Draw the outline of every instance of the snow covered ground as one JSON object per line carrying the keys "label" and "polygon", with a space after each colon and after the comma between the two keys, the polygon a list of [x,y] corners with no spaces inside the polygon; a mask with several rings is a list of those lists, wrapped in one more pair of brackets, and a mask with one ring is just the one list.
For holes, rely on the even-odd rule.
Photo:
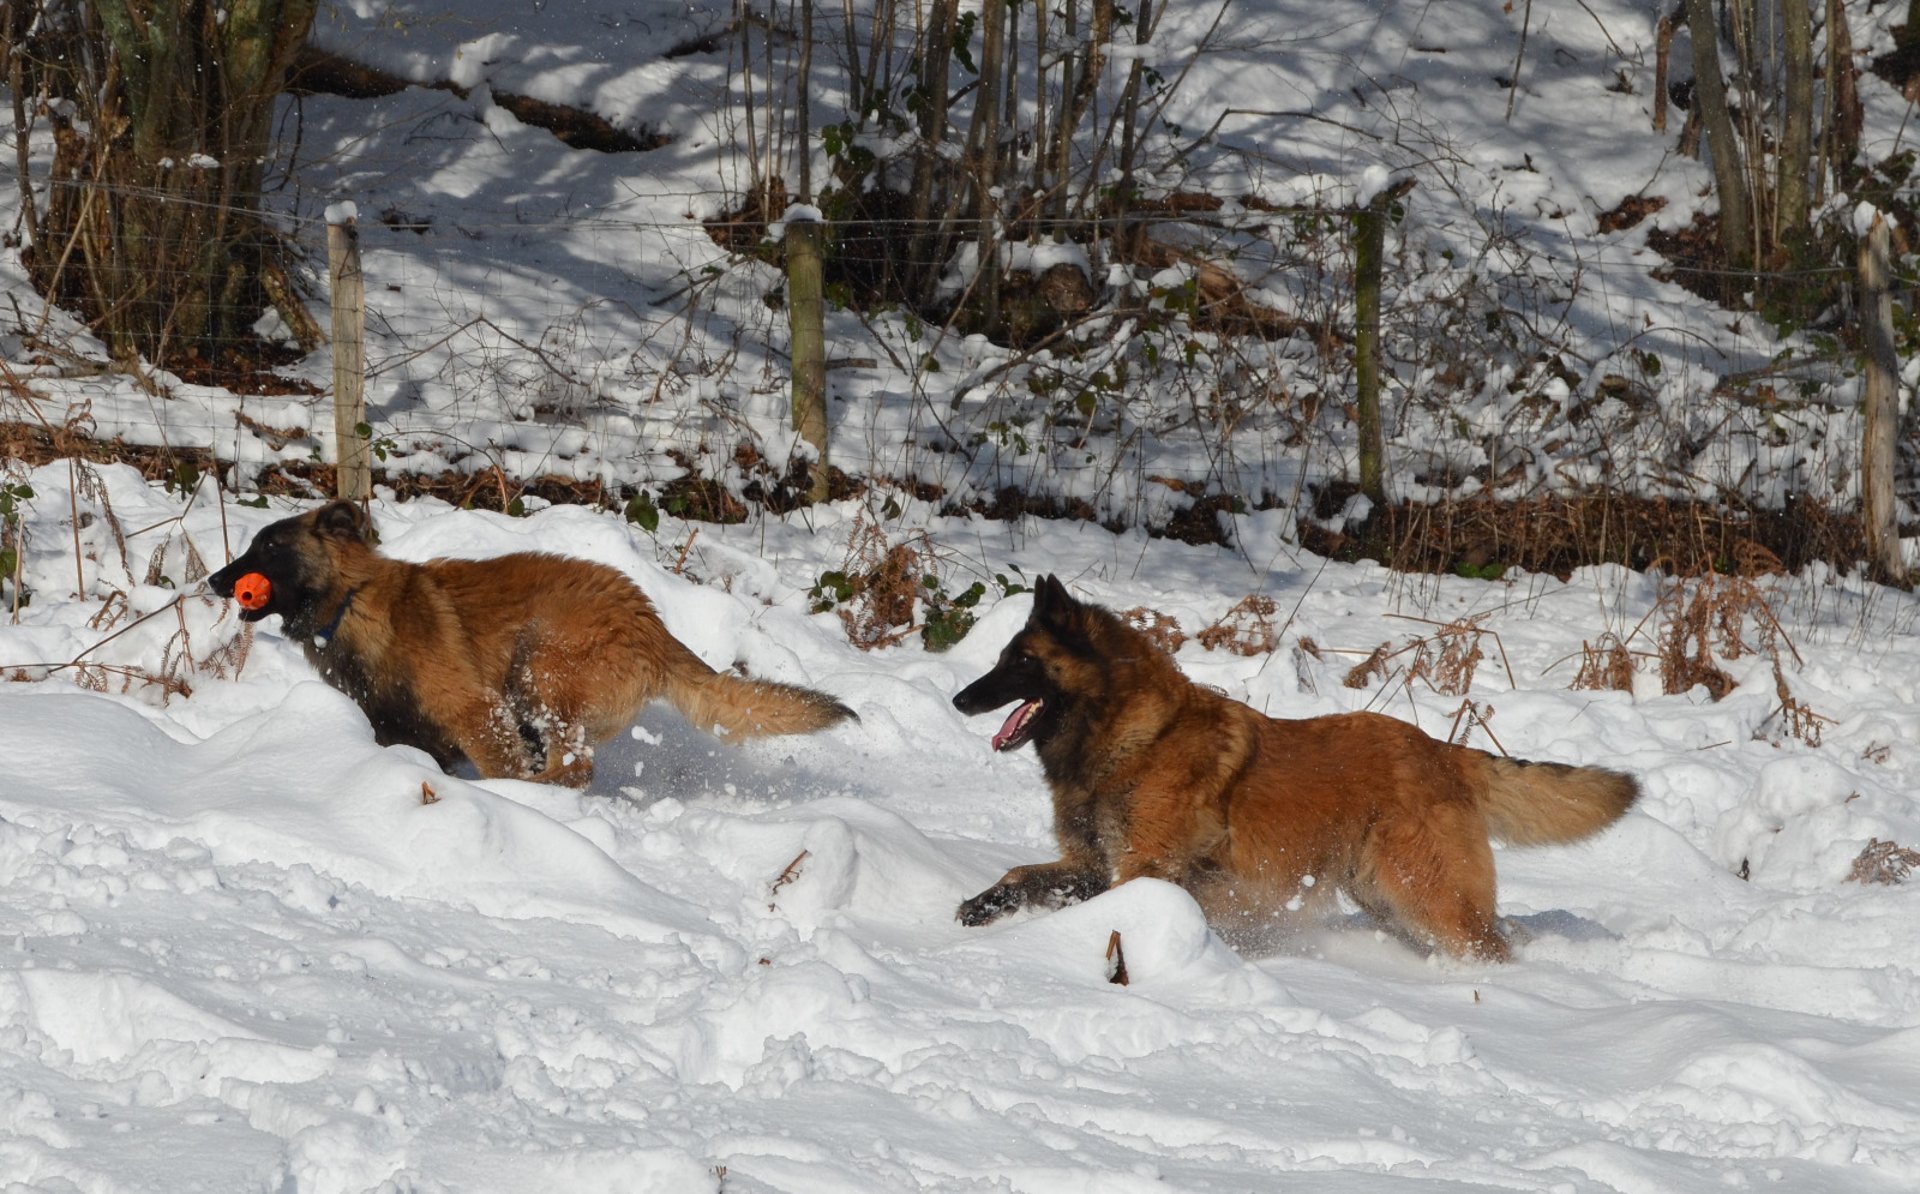
{"label": "snow covered ground", "polygon": [[[993,718],[963,719],[947,703],[1026,616],[1028,596],[988,597],[976,629],[950,652],[854,649],[834,613],[808,614],[807,587],[843,561],[856,503],[726,528],[664,520],[654,536],[610,516],[556,506],[520,520],[422,502],[376,506],[388,551],[409,559],[537,547],[609,561],[652,593],[670,628],[710,661],[831,690],[863,719],[815,737],[723,746],[659,708],[602,755],[592,791],[443,776],[417,751],[377,748],[358,709],[316,680],[270,619],[236,661],[236,617],[192,582],[186,543],[212,565],[285,510],[189,502],[117,468],[71,506],[64,463],[32,474],[30,604],[1,634],[0,780],[0,1177],[9,1191],[1270,1191],[1904,1191],[1920,1182],[1920,887],[1847,881],[1870,839],[1920,845],[1919,604],[1825,574],[1767,584],[1792,698],[1819,715],[1817,747],[1789,732],[1768,657],[1716,658],[1741,684],[1718,704],[1701,688],[1666,696],[1648,659],[1630,692],[1570,689],[1583,645],[1610,630],[1645,652],[1665,624],[1655,580],[1615,569],[1498,582],[1415,579],[1295,555],[1269,513],[1239,520],[1243,554],[1066,524],[988,524],[906,510],[898,523],[942,545],[948,586],[982,571],[1058,572],[1083,598],[1166,613],[1195,635],[1252,592],[1274,599],[1281,647],[1270,655],[1181,647],[1186,672],[1279,716],[1380,708],[1447,735],[1461,702],[1395,670],[1360,690],[1341,681],[1369,651],[1474,615],[1490,633],[1468,694],[1513,754],[1631,768],[1647,787],[1643,805],[1591,844],[1498,854],[1518,960],[1498,967],[1427,957],[1350,914],[1255,957],[1223,947],[1177,887],[1142,881],[1073,908],[965,931],[952,911],[1009,865],[1052,857],[1046,791],[1032,753],[992,754]],[[1120,932],[1131,984],[1108,983],[1104,950]],[[74,510],[89,591],[75,601]]]}
{"label": "snow covered ground", "polygon": [[[326,403],[99,372],[100,347],[64,312],[42,316],[12,251],[0,255],[6,420],[85,418],[103,438],[220,450],[228,493],[148,486],[127,468],[16,467],[30,603],[0,626],[0,1189],[46,1191],[1070,1192],[1235,1191],[1870,1192],[1920,1189],[1920,886],[1851,881],[1862,852],[1920,848],[1920,603],[1827,570],[1765,580],[1709,645],[1734,690],[1664,693],[1657,656],[1678,610],[1666,581],[1613,568],[1480,582],[1325,563],[1296,549],[1300,484],[1351,471],[1348,365],[1301,342],[1205,352],[1101,396],[1093,426],[1055,428],[1033,370],[1094,371],[1100,358],[1014,361],[979,338],[924,338],[899,314],[830,313],[829,354],[875,362],[834,372],[832,457],[850,472],[939,484],[959,504],[1017,482],[1135,526],[1164,519],[1202,479],[1289,500],[1230,518],[1233,548],[1195,547],[1087,524],[959,518],[884,485],[858,500],[723,526],[536,507],[525,520],[382,498],[374,508],[388,551],[412,559],[536,548],[601,559],[633,575],[704,659],[832,691],[862,718],[817,737],[724,747],[659,709],[601,755],[590,792],[445,776],[415,751],[377,748],[359,710],[317,681],[271,620],[251,640],[197,582],[293,503],[248,506],[261,470],[332,450]],[[1431,493],[1421,475],[1507,474],[1506,496],[1605,479],[1653,493],[1857,496],[1855,381],[1765,328],[1651,278],[1646,229],[1689,222],[1708,175],[1649,128],[1654,4],[1330,6],[1250,2],[1191,65],[1169,114],[1191,134],[1237,112],[1158,183],[1269,203],[1346,202],[1397,170],[1418,176],[1395,240],[1388,340],[1395,494]],[[729,479],[737,443],[787,453],[785,328],[772,267],[726,254],[699,223],[735,203],[743,180],[741,78],[727,52],[664,53],[723,27],[730,8],[672,3],[341,0],[324,7],[316,42],[424,85],[373,101],[311,96],[286,109],[298,162],[268,203],[288,236],[317,249],[328,203],[358,205],[369,277],[370,421],[391,470],[567,476],[656,493],[690,464]],[[1143,881],[1074,908],[964,931],[953,909],[1012,865],[1052,857],[1048,799],[1032,753],[992,754],[993,718],[963,719],[948,704],[1027,614],[1002,587],[1052,571],[1085,599],[1177,618],[1187,674],[1280,717],[1371,707],[1523,756],[1632,769],[1646,799],[1590,844],[1498,855],[1518,960],[1496,968],[1427,957],[1350,913],[1255,957],[1224,948],[1179,889]],[[944,593],[985,585],[978,626],[952,650],[858,649],[808,592],[877,526],[889,545],[928,545]],[[579,105],[673,140],[642,155],[576,152],[497,105],[495,92]],[[1288,311],[1330,302],[1298,245],[1234,261],[1254,294]],[[1275,651],[1244,655],[1194,641],[1251,596],[1271,599]],[[1913,136],[1903,98],[1865,77],[1866,144],[1877,160]],[[1482,651],[1464,694],[1411,676],[1419,639]],[[1793,352],[1780,404],[1745,403],[1717,382]],[[1153,59],[1167,75],[1202,41],[1213,11],[1177,8]],[[1632,691],[1574,687],[1586,649],[1631,651]],[[1847,6],[1861,51],[1881,50],[1901,5]],[[1635,193],[1668,200],[1646,225],[1602,233],[1597,217]],[[836,119],[843,74],[820,63],[816,119]],[[1219,244],[1258,240],[1254,208],[1228,208]],[[1383,641],[1401,650],[1361,689],[1343,681]],[[1439,345],[1485,367],[1461,380],[1423,354]],[[1131,983],[1108,983],[1105,948],[1119,931]],[[289,371],[324,386],[325,351]]]}

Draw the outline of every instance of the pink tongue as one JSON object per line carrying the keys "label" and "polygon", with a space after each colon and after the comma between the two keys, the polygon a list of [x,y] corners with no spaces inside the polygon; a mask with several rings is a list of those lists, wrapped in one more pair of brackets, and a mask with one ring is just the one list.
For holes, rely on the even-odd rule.
{"label": "pink tongue", "polygon": [[1015,709],[992,739],[992,749],[996,751],[1002,750],[1007,742],[1015,737],[1032,709],[1034,702],[1024,702]]}

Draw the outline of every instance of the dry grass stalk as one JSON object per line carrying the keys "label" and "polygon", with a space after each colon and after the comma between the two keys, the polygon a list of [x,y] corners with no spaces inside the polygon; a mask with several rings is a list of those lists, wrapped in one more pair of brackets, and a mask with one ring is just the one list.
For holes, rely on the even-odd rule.
{"label": "dry grass stalk", "polygon": [[700,528],[694,527],[682,547],[672,571],[676,576],[683,575],[688,558],[698,537]]}
{"label": "dry grass stalk", "polygon": [[1159,648],[1169,654],[1175,654],[1187,640],[1187,636],[1174,617],[1146,607],[1135,607],[1121,613],[1120,617],[1130,625],[1144,634]]}
{"label": "dry grass stalk", "polygon": [[1847,877],[1848,881],[1864,884],[1894,885],[1905,881],[1916,867],[1920,867],[1920,850],[1902,847],[1891,841],[1885,841],[1874,837],[1854,861]]}
{"label": "dry grass stalk", "polygon": [[1477,705],[1470,699],[1463,699],[1460,707],[1456,710],[1448,741],[1456,745],[1467,745],[1473,726],[1478,725],[1501,755],[1508,753],[1493,732],[1489,724],[1496,711],[1491,703]]}
{"label": "dry grass stalk", "polygon": [[1631,692],[1635,670],[1633,658],[1623,642],[1611,631],[1601,635],[1597,646],[1582,640],[1582,666],[1569,687],[1576,690],[1607,690]]}
{"label": "dry grass stalk", "polygon": [[1273,620],[1277,607],[1271,598],[1257,594],[1248,594],[1217,621],[1196,636],[1201,645],[1210,651],[1222,648],[1243,656],[1270,654],[1276,647],[1276,633]]}
{"label": "dry grass stalk", "polygon": [[185,676],[194,675],[197,671],[191,648],[191,637],[185,616],[185,604],[177,601],[174,605],[179,627],[163,647],[160,674],[177,679],[183,686],[187,683]]}
{"label": "dry grass stalk", "polygon": [[128,596],[120,590],[114,590],[107,595],[101,607],[88,621],[88,626],[97,631],[104,631],[112,628],[130,611]]}

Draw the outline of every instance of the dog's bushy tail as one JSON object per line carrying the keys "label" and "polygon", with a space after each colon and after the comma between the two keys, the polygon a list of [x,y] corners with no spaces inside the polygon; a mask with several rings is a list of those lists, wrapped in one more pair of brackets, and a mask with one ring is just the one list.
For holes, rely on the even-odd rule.
{"label": "dog's bushy tail", "polygon": [[1638,783],[1631,775],[1597,767],[1583,767],[1483,755],[1482,781],[1476,797],[1493,837],[1508,844],[1523,846],[1570,842],[1598,832],[1622,817],[1641,795]]}
{"label": "dog's bushy tail", "polygon": [[717,672],[683,647],[667,669],[663,695],[693,724],[724,739],[810,733],[846,720],[859,720],[850,708],[825,693],[799,686]]}

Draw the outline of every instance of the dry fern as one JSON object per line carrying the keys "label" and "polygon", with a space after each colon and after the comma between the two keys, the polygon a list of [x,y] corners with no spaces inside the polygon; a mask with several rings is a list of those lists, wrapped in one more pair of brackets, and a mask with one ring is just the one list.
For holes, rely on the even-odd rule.
{"label": "dry fern", "polygon": [[219,647],[210,652],[201,665],[212,675],[220,679],[237,679],[246,664],[254,639],[254,626],[250,623],[242,623],[235,634]]}
{"label": "dry fern", "polygon": [[1787,735],[1799,739],[1812,748],[1821,746],[1823,725],[1831,723],[1833,719],[1820,715],[1794,696],[1787,684],[1783,668],[1776,658],[1773,668],[1777,694],[1781,702],[1778,712]]}
{"label": "dry fern", "polygon": [[1632,655],[1617,636],[1609,632],[1602,635],[1597,646],[1583,641],[1581,666],[1570,687],[1577,690],[1596,690],[1631,691],[1635,669]]}
{"label": "dry fern", "polygon": [[1848,881],[1864,884],[1894,885],[1905,881],[1916,867],[1920,867],[1920,851],[1900,846],[1891,841],[1884,841],[1876,837],[1872,839],[1855,860],[1847,877]]}
{"label": "dry fern", "polygon": [[850,532],[842,571],[847,593],[836,609],[851,642],[863,651],[895,644],[912,631],[919,579],[925,572],[923,555],[930,550],[923,535],[916,548],[913,541],[892,545],[883,529],[860,513]]}
{"label": "dry fern", "polygon": [[1271,598],[1257,594],[1250,594],[1235,604],[1221,619],[1197,634],[1197,640],[1208,650],[1225,649],[1239,655],[1248,656],[1270,654],[1276,646],[1276,633],[1273,620],[1277,607]]}
{"label": "dry fern", "polygon": [[1351,669],[1343,679],[1343,686],[1352,689],[1366,689],[1376,677],[1385,677],[1388,673],[1388,661],[1394,653],[1390,641],[1379,644],[1362,662]]}
{"label": "dry fern", "polygon": [[1473,618],[1445,625],[1433,636],[1416,638],[1408,645],[1415,650],[1415,658],[1409,669],[1408,684],[1417,679],[1425,681],[1435,691],[1444,695],[1463,695],[1470,690],[1477,668],[1484,658],[1480,643],[1484,632]]}
{"label": "dry fern", "polygon": [[1134,607],[1118,615],[1131,626],[1145,634],[1155,645],[1168,654],[1175,654],[1188,639],[1176,619],[1171,616],[1146,607]]}
{"label": "dry fern", "polygon": [[[1706,686],[1713,701],[1723,699],[1737,684],[1719,664],[1719,660],[1735,661],[1753,652],[1770,657],[1779,669],[1783,648],[1798,664],[1799,655],[1779,623],[1762,589],[1749,577],[1709,573],[1693,578],[1679,578],[1662,594],[1654,612],[1663,619],[1656,641],[1664,692],[1672,694],[1684,693],[1696,685]],[[1746,642],[1748,624],[1753,627],[1754,643]]]}

